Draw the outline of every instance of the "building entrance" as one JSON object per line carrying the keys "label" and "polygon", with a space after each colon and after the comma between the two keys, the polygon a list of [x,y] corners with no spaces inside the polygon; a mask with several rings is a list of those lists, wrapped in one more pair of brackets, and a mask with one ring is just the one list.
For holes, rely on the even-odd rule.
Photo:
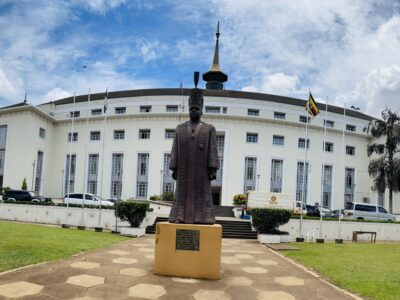
{"label": "building entrance", "polygon": [[212,194],[213,204],[216,205],[220,205],[221,203],[221,187],[217,186],[213,186],[212,189]]}

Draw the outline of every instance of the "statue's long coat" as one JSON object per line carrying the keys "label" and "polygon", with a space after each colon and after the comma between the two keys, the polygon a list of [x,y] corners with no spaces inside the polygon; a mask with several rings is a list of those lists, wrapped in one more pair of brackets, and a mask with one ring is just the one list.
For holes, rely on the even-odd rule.
{"label": "statue's long coat", "polygon": [[200,122],[197,126],[194,133],[190,121],[188,122],[178,125],[176,129],[171,153],[170,170],[176,170],[177,174],[176,197],[170,214],[169,221],[173,222],[177,220],[187,223],[196,223],[215,224],[215,219],[211,190],[211,182],[209,178],[209,168],[219,169],[215,127],[210,124]]}

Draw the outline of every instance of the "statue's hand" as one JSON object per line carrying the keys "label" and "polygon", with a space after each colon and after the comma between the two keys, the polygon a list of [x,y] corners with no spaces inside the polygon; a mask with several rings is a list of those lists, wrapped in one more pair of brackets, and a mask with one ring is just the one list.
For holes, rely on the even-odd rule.
{"label": "statue's hand", "polygon": [[209,178],[211,181],[216,179],[216,177],[217,169],[213,168],[209,168]]}
{"label": "statue's hand", "polygon": [[177,171],[175,170],[173,170],[172,174],[172,178],[175,180],[177,180]]}

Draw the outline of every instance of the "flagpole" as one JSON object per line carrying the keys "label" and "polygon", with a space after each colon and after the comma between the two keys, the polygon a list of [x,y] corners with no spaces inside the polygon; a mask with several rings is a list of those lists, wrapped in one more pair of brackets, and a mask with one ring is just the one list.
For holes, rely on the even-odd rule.
{"label": "flagpole", "polygon": [[[70,143],[69,148],[69,157],[68,166],[67,183],[68,199],[69,199],[69,195],[71,192],[70,178],[71,178],[72,158],[72,149],[73,137],[74,129],[75,109],[76,94],[74,90],[74,92],[73,101],[71,127],[71,132],[69,136],[68,134],[68,139]],[[69,215],[69,200],[67,201],[66,218],[66,219],[65,228],[69,228],[69,223],[68,219]]]}
{"label": "flagpole", "polygon": [[101,211],[102,199],[103,181],[104,175],[105,153],[105,144],[106,132],[107,114],[106,114],[108,106],[108,87],[107,87],[105,95],[105,101],[103,110],[104,114],[103,131],[102,154],[103,158],[101,171],[100,176],[101,174],[100,183],[100,190],[99,188],[100,193],[100,197],[99,214],[98,227],[101,228],[101,224],[102,210]]}
{"label": "flagpole", "polygon": [[322,218],[323,198],[323,193],[325,170],[325,153],[326,133],[327,115],[328,101],[328,97],[326,98],[325,113],[324,130],[323,143],[322,162],[322,172],[321,185],[321,189],[320,208],[320,219],[319,234],[319,238],[322,239]]}
{"label": "flagpole", "polygon": [[81,222],[82,230],[85,226],[84,223],[85,203],[86,196],[87,190],[87,173],[88,167],[87,163],[88,155],[88,141],[90,137],[89,132],[89,122],[90,102],[90,92],[91,94],[90,87],[88,93],[88,94],[86,124],[86,133],[85,150],[84,169],[83,180],[84,178],[83,192],[82,213],[82,217]]}
{"label": "flagpole", "polygon": [[[308,133],[308,129],[309,117],[307,114],[306,119],[306,128],[305,147],[305,157],[303,167],[303,173],[302,195],[301,200],[300,217],[299,236],[301,239],[302,235],[302,227],[303,213],[304,199],[306,195],[305,190],[306,174],[307,164],[307,157],[308,151],[307,147]],[[311,118],[310,121],[311,123]]]}
{"label": "flagpole", "polygon": [[344,202],[345,182],[345,171],[344,162],[345,142],[345,138],[346,118],[346,103],[344,103],[343,112],[344,110],[343,117],[342,138],[342,147],[341,164],[342,168],[341,169],[342,181],[342,185],[343,191],[341,194],[341,203],[339,206],[339,212],[338,233],[338,239],[335,240],[336,243],[343,243],[343,239],[341,237],[341,208],[342,204],[344,208]]}
{"label": "flagpole", "polygon": [[182,81],[180,81],[181,96],[182,98],[181,111],[179,115],[179,122],[181,122],[182,113],[184,112],[185,104],[184,106],[185,101],[184,103],[183,87]]}

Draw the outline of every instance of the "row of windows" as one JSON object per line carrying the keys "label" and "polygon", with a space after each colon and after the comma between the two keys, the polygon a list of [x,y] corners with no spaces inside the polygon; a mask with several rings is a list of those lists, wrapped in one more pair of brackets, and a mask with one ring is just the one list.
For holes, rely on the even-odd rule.
{"label": "row of windows", "polygon": [[[212,114],[227,114],[227,107],[211,106],[205,106],[205,113]],[[258,109],[247,109],[247,116],[260,116],[260,110]],[[140,106],[140,113],[149,113],[153,110],[151,105]],[[274,112],[274,119],[285,120],[286,118],[286,113],[280,112]],[[166,112],[178,112],[178,105],[166,105]],[[114,107],[114,114],[126,114],[126,107]],[[101,115],[105,111],[102,109],[91,109],[91,115],[94,116]],[[301,115],[299,117],[299,122],[304,123],[310,122],[311,118],[307,116]],[[324,120],[324,126],[331,128],[334,128],[334,121],[330,120]],[[80,117],[80,111],[70,111],[70,118],[76,118]],[[346,124],[346,131],[356,131],[356,126],[348,124]]]}
{"label": "row of windows", "polygon": [[[150,139],[151,130],[149,129],[139,129],[138,139]],[[124,140],[125,138],[125,130],[114,130],[113,133],[113,138],[116,140]],[[101,132],[99,131],[91,131],[90,134],[90,140],[93,141],[100,141],[101,139]],[[165,133],[164,135],[165,139],[173,139],[175,134],[175,130],[173,129],[165,129]],[[78,140],[78,132],[72,132],[74,133],[69,132],[68,135],[68,142],[71,142],[71,138],[73,142],[77,142]]]}
{"label": "row of windows", "polygon": [[[284,146],[285,141],[285,137],[283,136],[277,135],[273,135],[273,137],[272,144],[275,145]],[[249,143],[258,143],[258,134],[256,133],[247,133],[246,138],[246,142]],[[323,146],[323,150],[327,152],[333,152],[334,148],[334,144],[330,142],[326,142]],[[349,155],[355,155],[355,147],[346,145],[346,154]],[[298,141],[298,148],[302,148],[304,149],[306,147],[306,143],[304,138],[299,138]],[[310,139],[307,139],[307,149],[309,149],[310,145]]]}

